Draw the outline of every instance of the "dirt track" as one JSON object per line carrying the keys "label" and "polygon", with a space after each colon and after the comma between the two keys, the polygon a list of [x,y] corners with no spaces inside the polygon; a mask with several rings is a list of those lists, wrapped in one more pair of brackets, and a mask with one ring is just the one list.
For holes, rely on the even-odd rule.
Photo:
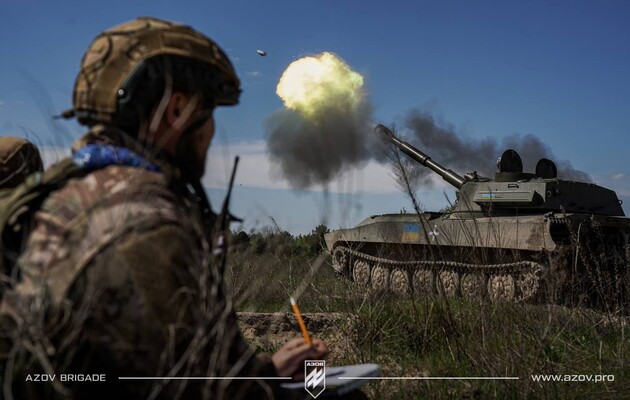
{"label": "dirt track", "polygon": [[[246,340],[255,346],[259,347],[265,351],[271,351],[279,347],[288,340],[301,336],[300,328],[294,315],[290,313],[263,313],[241,312],[237,314],[240,328]],[[331,352],[329,360],[334,360],[340,357],[347,356],[352,336],[354,331],[351,317],[347,314],[339,313],[309,313],[303,315],[305,323],[312,337],[320,338],[326,342]]]}

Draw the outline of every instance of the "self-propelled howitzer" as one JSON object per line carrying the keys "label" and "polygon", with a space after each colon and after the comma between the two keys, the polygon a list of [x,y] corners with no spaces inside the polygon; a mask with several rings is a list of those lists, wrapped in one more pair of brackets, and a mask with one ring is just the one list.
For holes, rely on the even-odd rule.
{"label": "self-propelled howitzer", "polygon": [[386,127],[379,125],[376,130],[385,135],[400,151],[438,174],[457,189],[455,203],[447,212],[428,212],[409,214],[390,214],[371,216],[354,228],[337,230],[325,235],[326,244],[332,255],[334,270],[360,285],[389,290],[402,294],[430,295],[435,293],[496,300],[521,301],[547,295],[546,300],[556,301],[570,292],[572,298],[595,293],[598,299],[606,299],[620,293],[619,279],[627,281],[630,240],[630,219],[625,218],[621,203],[613,191],[594,184],[557,178],[557,168],[551,160],[541,158],[534,173],[524,173],[520,156],[513,150],[506,150],[497,163],[499,170],[492,179],[480,176],[475,172],[460,175],[444,167],[410,144],[398,138]]}

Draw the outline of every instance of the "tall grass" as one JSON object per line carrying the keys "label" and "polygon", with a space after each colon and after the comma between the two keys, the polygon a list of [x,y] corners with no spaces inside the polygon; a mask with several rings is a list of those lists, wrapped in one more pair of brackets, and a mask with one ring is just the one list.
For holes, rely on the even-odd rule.
{"label": "tall grass", "polygon": [[[339,332],[321,332],[320,336],[331,341],[331,365],[372,362],[381,365],[384,376],[435,377],[514,377],[516,380],[434,380],[376,381],[365,385],[363,390],[371,399],[460,398],[630,398],[630,371],[627,358],[630,353],[630,341],[627,337],[629,316],[609,312],[604,308],[568,307],[550,304],[493,303],[488,301],[441,297],[421,298],[413,295],[403,298],[389,293],[360,287],[338,278],[333,271],[328,258],[314,274],[311,266],[314,260],[272,250],[258,254],[240,248],[231,259],[228,281],[233,290],[239,311],[275,312],[289,312],[288,298],[307,278],[308,284],[298,300],[304,313],[337,312],[348,316],[350,326],[340,323]],[[580,375],[614,375],[614,382],[537,382],[532,379],[533,374]]]}

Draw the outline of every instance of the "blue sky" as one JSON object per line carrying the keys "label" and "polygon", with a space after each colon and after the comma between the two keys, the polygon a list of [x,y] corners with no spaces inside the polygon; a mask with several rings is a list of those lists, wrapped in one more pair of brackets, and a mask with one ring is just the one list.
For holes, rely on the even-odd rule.
{"label": "blue sky", "polygon": [[[269,225],[272,216],[280,227],[300,234],[323,222],[334,228],[352,225],[371,214],[411,209],[408,201],[392,184],[387,167],[376,164],[349,173],[343,182],[333,183],[327,190],[292,191],[265,158],[265,118],[283,106],[274,89],[283,70],[296,58],[325,51],[334,52],[365,77],[377,123],[401,122],[409,109],[427,110],[452,125],[459,134],[472,139],[501,138],[513,134],[534,134],[551,148],[557,160],[570,160],[574,167],[590,174],[596,183],[614,189],[630,208],[630,146],[627,141],[630,124],[630,1],[448,1],[436,2],[386,1],[120,1],[90,2],[84,1],[0,0],[0,124],[1,134],[28,135],[42,145],[64,147],[83,130],[73,122],[51,122],[48,114],[61,112],[70,106],[72,87],[83,51],[97,34],[111,26],[145,14],[189,24],[216,40],[230,55],[244,84],[241,105],[216,112],[218,130],[212,152],[216,157],[206,182],[212,199],[218,204],[231,158],[239,151],[243,162],[234,199],[235,212],[249,219],[248,227]],[[420,200],[428,210],[440,209],[445,203],[442,186],[419,190]],[[268,57],[260,57],[255,50],[266,49]]]}

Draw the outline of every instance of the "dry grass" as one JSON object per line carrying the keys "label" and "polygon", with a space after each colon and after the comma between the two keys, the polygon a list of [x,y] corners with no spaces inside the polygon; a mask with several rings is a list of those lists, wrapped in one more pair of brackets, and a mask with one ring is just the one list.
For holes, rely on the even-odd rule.
{"label": "dry grass", "polygon": [[[493,304],[489,302],[438,298],[424,299],[412,297],[401,299],[391,294],[361,288],[336,278],[330,265],[324,265],[314,277],[300,299],[300,305],[305,313],[324,312],[343,316],[323,324],[309,323],[315,334],[329,342],[332,352],[330,365],[371,362],[381,364],[384,376],[466,377],[518,377],[518,380],[457,380],[379,381],[364,385],[364,392],[374,399],[462,398],[627,398],[630,388],[627,356],[630,352],[630,341],[626,338],[630,318],[603,310],[555,305],[506,303]],[[239,310],[280,312],[282,324],[271,322],[272,328],[264,327],[265,323],[243,324],[251,343],[271,352],[285,339],[300,333],[289,317],[288,297],[300,282],[298,277],[310,274],[310,265],[280,262],[268,253],[257,259],[251,255],[244,261],[235,256],[230,280],[239,275],[236,261],[257,271],[243,270],[242,274],[249,277],[247,295],[240,294]],[[586,375],[614,375],[614,382],[534,382],[531,374]]]}

